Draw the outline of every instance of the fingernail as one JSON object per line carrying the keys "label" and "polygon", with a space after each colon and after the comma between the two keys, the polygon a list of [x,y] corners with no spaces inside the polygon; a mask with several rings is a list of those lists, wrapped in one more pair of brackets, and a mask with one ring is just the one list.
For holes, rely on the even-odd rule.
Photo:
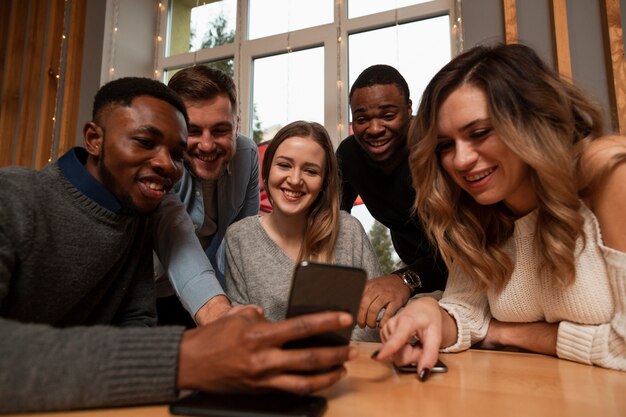
{"label": "fingernail", "polygon": [[341,313],[339,320],[342,325],[347,326],[351,324],[352,324],[352,317],[350,314],[346,313]]}
{"label": "fingernail", "polygon": [[379,350],[375,350],[371,355],[372,360],[373,359],[376,359],[379,353]]}
{"label": "fingernail", "polygon": [[357,356],[358,358],[358,350],[355,348],[351,347],[350,350],[349,355],[349,359],[351,360],[356,358]]}
{"label": "fingernail", "polygon": [[428,368],[423,368],[421,372],[419,374],[419,380],[424,383],[429,376],[430,374],[430,369]]}

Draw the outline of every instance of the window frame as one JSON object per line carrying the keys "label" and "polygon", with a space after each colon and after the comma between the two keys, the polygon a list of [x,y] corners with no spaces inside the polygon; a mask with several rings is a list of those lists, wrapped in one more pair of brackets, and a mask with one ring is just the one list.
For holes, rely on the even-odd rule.
{"label": "window frame", "polygon": [[238,92],[239,131],[243,134],[250,136],[252,131],[252,93],[253,65],[254,59],[320,46],[324,46],[324,124],[336,147],[341,140],[349,135],[348,70],[348,35],[445,15],[449,17],[451,40],[450,50],[452,58],[462,50],[462,41],[460,23],[460,0],[437,0],[350,19],[348,19],[348,0],[334,0],[335,6],[334,19],[332,23],[256,39],[248,40],[247,31],[248,0],[237,0],[237,15],[234,42],[212,48],[169,56],[165,56],[168,32],[168,16],[171,0],[166,0],[164,4],[166,13],[160,13],[159,34],[164,41],[159,43],[156,60],[156,72],[162,81],[166,71],[201,63],[230,58],[234,59],[234,79]]}

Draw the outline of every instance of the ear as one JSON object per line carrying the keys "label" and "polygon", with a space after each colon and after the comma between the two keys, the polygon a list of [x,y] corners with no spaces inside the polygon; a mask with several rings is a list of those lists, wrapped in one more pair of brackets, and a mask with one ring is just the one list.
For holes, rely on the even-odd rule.
{"label": "ear", "polygon": [[412,101],[410,98],[408,101],[408,109],[409,117],[411,117],[412,113]]}
{"label": "ear", "polygon": [[90,155],[95,156],[99,156],[102,151],[103,142],[104,138],[104,134],[103,129],[98,126],[95,122],[91,121],[91,122],[86,123],[83,129],[84,141],[84,146]]}

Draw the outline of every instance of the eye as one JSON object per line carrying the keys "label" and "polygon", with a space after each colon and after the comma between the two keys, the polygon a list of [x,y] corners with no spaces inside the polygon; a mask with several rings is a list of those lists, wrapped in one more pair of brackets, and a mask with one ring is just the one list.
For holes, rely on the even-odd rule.
{"label": "eye", "polygon": [[470,132],[469,137],[475,139],[479,139],[487,137],[492,131],[492,129],[490,128],[481,128]]}
{"label": "eye", "polygon": [[440,140],[437,145],[435,149],[435,153],[438,155],[444,154],[452,149],[454,144],[452,140]]}
{"label": "eye", "polygon": [[284,162],[277,162],[276,165],[277,166],[282,169],[289,169],[290,167],[290,165],[288,163]]}
{"label": "eye", "polygon": [[202,131],[200,128],[194,127],[193,126],[189,128],[188,132],[188,136],[190,137],[194,137],[201,136],[202,132]]}
{"label": "eye", "polygon": [[358,124],[363,124],[367,122],[367,119],[364,117],[359,117],[355,119],[354,122]]}
{"label": "eye", "polygon": [[154,146],[154,144],[152,140],[148,138],[140,137],[134,137],[133,139],[142,147],[146,149],[152,149]]}
{"label": "eye", "polygon": [[315,169],[311,168],[307,168],[306,170],[305,168],[305,173],[312,176],[318,176],[319,174],[319,172]]}
{"label": "eye", "polygon": [[212,133],[214,137],[220,137],[224,136],[229,135],[232,133],[232,130],[228,129],[217,129],[212,132]]}
{"label": "eye", "polygon": [[383,116],[383,119],[387,121],[393,120],[396,116],[396,113],[388,113]]}

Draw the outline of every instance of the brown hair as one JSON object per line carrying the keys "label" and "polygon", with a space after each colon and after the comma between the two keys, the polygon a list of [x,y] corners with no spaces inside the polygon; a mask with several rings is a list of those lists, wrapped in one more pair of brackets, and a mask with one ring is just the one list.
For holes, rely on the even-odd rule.
{"label": "brown hair", "polygon": [[268,186],[268,179],[274,156],[281,143],[290,138],[295,136],[311,138],[325,151],[325,165],[322,188],[317,198],[310,207],[305,229],[304,238],[297,261],[310,260],[324,262],[333,262],[333,252],[338,234],[339,220],[339,185],[338,168],[333,146],[328,134],[324,127],[317,122],[295,121],[285,126],[279,130],[266,149],[263,160],[261,174],[265,189],[271,203],[272,199]]}
{"label": "brown hair", "polygon": [[515,218],[502,202],[482,207],[452,180],[443,169],[436,151],[438,110],[449,95],[463,85],[478,87],[486,96],[494,129],[502,141],[529,166],[531,180],[538,199],[538,212],[535,237],[542,267],[554,272],[560,285],[572,284],[575,276],[575,242],[583,233],[583,220],[578,211],[580,202],[576,176],[582,146],[602,134],[602,116],[597,106],[591,102],[577,89],[548,68],[531,48],[521,45],[478,46],[458,56],[440,70],[425,89],[417,115],[412,121],[409,132],[410,162],[416,194],[415,207],[450,268],[454,263],[481,288],[493,287],[500,290],[511,276],[513,264],[502,245],[513,234]]}
{"label": "brown hair", "polygon": [[213,98],[219,94],[226,94],[231,104],[234,112],[237,108],[237,94],[235,85],[231,77],[227,74],[217,69],[209,67],[205,65],[197,65],[179,70],[169,81],[168,86],[176,92],[183,100],[188,101],[208,100]]}

